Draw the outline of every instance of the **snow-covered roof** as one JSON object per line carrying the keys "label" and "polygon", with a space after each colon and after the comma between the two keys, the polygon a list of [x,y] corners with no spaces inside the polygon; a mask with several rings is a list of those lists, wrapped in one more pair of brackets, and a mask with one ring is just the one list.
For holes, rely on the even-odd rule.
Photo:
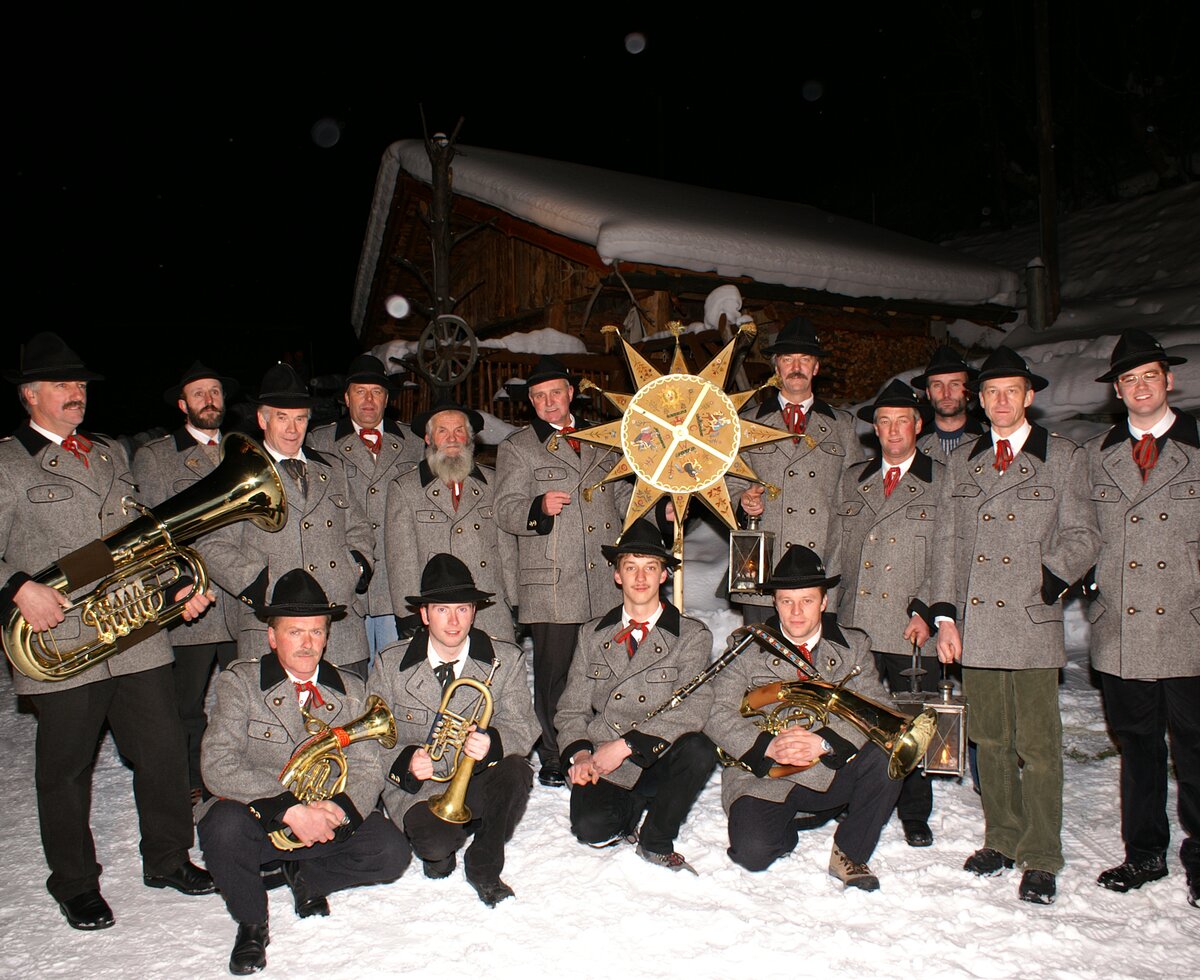
{"label": "snow-covered roof", "polygon": [[[454,193],[484,203],[548,230],[595,247],[602,261],[644,263],[857,297],[926,301],[969,306],[987,304],[1013,305],[1020,284],[1018,275],[979,259],[804,205],[715,190],[490,149],[460,146],[453,162]],[[355,323],[361,323],[396,180],[401,170],[428,184],[431,166],[421,140],[403,140],[389,145],[381,165],[356,290]]]}

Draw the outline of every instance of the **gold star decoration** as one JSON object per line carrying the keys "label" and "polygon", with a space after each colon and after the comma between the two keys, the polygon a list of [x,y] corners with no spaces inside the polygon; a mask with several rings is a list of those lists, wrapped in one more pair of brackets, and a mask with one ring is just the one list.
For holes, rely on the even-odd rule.
{"label": "gold star decoration", "polygon": [[[637,388],[633,395],[609,392],[584,379],[579,388],[600,390],[622,416],[617,419],[573,433],[574,438],[619,450],[623,456],[601,483],[633,475],[636,483],[624,520],[622,533],[653,508],[662,497],[670,496],[675,514],[675,554],[682,559],[682,523],[694,495],[733,530],[738,527],[725,477],[728,473],[754,483],[764,483],[739,454],[744,449],[792,437],[793,433],[741,418],[737,412],[762,388],[779,385],[775,375],[758,388],[728,395],[724,390],[736,346],[742,334],[754,335],[754,323],[742,324],[738,333],[697,375],[689,370],[678,340],[683,328],[674,321],[668,325],[675,337],[675,348],[668,374],[663,374],[621,337],[628,368]],[[606,326],[602,330],[620,334],[616,326]]]}

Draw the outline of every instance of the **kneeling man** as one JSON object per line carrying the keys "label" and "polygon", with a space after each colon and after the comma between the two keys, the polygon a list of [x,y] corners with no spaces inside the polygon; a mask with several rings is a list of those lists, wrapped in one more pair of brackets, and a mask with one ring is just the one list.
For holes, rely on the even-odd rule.
{"label": "kneeling man", "polygon": [[[729,818],[730,858],[749,871],[761,871],[797,847],[799,830],[819,826],[845,808],[847,813],[834,835],[828,872],[846,886],[874,892],[880,885],[867,864],[898,797],[902,783],[888,778],[888,757],[857,728],[834,715],[816,731],[792,726],[773,736],[738,712],[744,694],[751,689],[782,680],[808,679],[808,675],[767,649],[750,649],[713,680],[714,702],[707,730],[715,742],[739,763],[723,771],[722,801]],[[837,584],[841,576],[827,577],[821,559],[807,547],[791,545],[763,588],[773,593],[776,613],[765,625],[781,631],[823,681],[837,683],[859,669],[845,684],[846,690],[886,703],[887,695],[879,681],[866,635],[839,626],[834,615],[825,615],[827,590]],[[770,771],[776,765],[805,767],[800,771],[772,779]]]}
{"label": "kneeling man", "polygon": [[[712,633],[699,621],[682,616],[674,606],[660,599],[660,590],[677,561],[664,547],[660,533],[649,521],[639,520],[623,535],[620,543],[601,549],[614,566],[614,580],[621,591],[623,603],[581,627],[566,686],[554,719],[571,790],[570,816],[572,831],[580,841],[596,848],[614,845],[625,839],[638,839],[637,854],[651,863],[673,870],[694,870],[674,848],[675,837],[716,763],[715,746],[701,731],[708,716],[713,694],[707,686],[698,688],[688,699],[646,721],[646,715],[669,698],[676,688],[700,672],[712,654]],[[637,831],[643,810],[647,815]]]}
{"label": "kneeling man", "polygon": [[[214,795],[198,808],[198,836],[214,880],[239,927],[229,971],[240,976],[264,969],[269,940],[266,890],[260,872],[262,866],[280,860],[300,917],[330,914],[326,895],[345,888],[395,880],[403,873],[411,857],[406,841],[376,808],[381,786],[378,742],[363,740],[344,748],[349,772],[346,789],[329,799],[303,803],[278,777],[299,745],[308,739],[316,721],[330,727],[344,726],[364,713],[366,697],[362,680],[323,661],[332,618],[343,615],[346,607],[330,603],[320,585],[303,569],[293,569],[279,578],[270,603],[260,613],[268,625],[267,636],[272,652],[260,659],[238,660],[218,676],[216,705],[202,744],[202,772],[207,789]],[[286,851],[277,849],[268,835],[285,830],[302,846]]]}
{"label": "kneeling man", "polygon": [[[411,639],[387,647],[379,654],[368,685],[392,706],[398,733],[397,750],[384,754],[384,802],[393,821],[402,828],[430,879],[448,878],[456,866],[456,853],[471,833],[475,838],[464,854],[465,876],[485,905],[492,907],[515,893],[501,878],[505,846],[523,816],[533,780],[527,757],[540,730],[533,711],[523,651],[514,644],[496,639],[473,627],[477,605],[493,596],[476,588],[468,568],[457,558],[441,552],[429,560],[421,575],[421,595],[407,597],[407,603],[418,607],[423,625]],[[469,726],[458,765],[475,762],[464,800],[470,815],[467,823],[450,822],[435,814],[428,801],[445,790],[457,753],[455,744],[447,744],[436,762],[430,753],[432,730],[439,718],[444,691],[456,680],[467,678],[489,686],[493,708],[487,728]],[[481,695],[472,686],[462,685],[454,690],[446,711],[470,718]]]}

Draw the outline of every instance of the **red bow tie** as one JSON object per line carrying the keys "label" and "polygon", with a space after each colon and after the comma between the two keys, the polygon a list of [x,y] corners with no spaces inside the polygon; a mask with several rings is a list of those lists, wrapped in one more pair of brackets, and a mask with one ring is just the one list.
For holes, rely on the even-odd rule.
{"label": "red bow tie", "polygon": [[649,630],[649,623],[630,620],[629,624],[612,637],[614,641],[624,643],[630,658],[635,654],[640,640],[634,638],[633,633],[636,631],[641,633],[641,639],[644,640]]}
{"label": "red bow tie", "polygon": [[801,406],[793,403],[788,403],[783,406],[783,416],[788,429],[797,435],[804,435],[806,430],[807,418],[806,413],[802,410]]}
{"label": "red bow tie", "polygon": [[996,443],[996,458],[994,464],[994,468],[1002,474],[1004,473],[1013,460],[1013,455],[1010,442],[1006,439],[999,439]]}
{"label": "red bow tie", "polygon": [[884,479],[884,487],[885,497],[889,497],[899,482],[901,477],[900,467],[891,467],[887,472]]}
{"label": "red bow tie", "polygon": [[378,454],[381,444],[381,432],[376,429],[369,429],[365,428],[359,431],[360,438],[370,451],[374,454]]}
{"label": "red bow tie", "polygon": [[1132,447],[1132,455],[1141,472],[1144,483],[1157,462],[1159,451],[1156,439],[1151,434],[1147,433],[1140,438]]}
{"label": "red bow tie", "polygon": [[580,451],[580,440],[569,437],[569,434],[577,431],[575,426],[564,426],[559,431],[560,435],[568,436],[567,441],[571,448],[578,455]]}
{"label": "red bow tie", "polygon": [[89,462],[87,456],[93,447],[93,443],[85,437],[77,434],[72,434],[64,439],[61,444],[63,449],[70,452],[84,464],[85,468],[89,468]]}
{"label": "red bow tie", "polygon": [[[801,644],[797,649],[805,661],[810,664],[812,663],[811,653],[806,644]],[[800,679],[809,679],[811,675],[797,667],[797,674]]]}
{"label": "red bow tie", "polygon": [[309,705],[316,707],[323,706],[324,702],[315,684],[311,680],[303,682],[293,682],[299,700],[306,692],[309,696]]}

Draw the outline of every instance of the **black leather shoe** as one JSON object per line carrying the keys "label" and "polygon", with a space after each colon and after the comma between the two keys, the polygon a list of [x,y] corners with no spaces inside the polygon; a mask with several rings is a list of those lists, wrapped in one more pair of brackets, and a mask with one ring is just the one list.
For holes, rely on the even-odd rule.
{"label": "black leather shoe", "polygon": [[156,888],[172,888],[185,895],[194,896],[212,894],[217,890],[209,872],[185,860],[176,870],[164,875],[143,875],[145,886]]}
{"label": "black leather shoe", "polygon": [[1145,883],[1163,878],[1168,874],[1164,855],[1157,855],[1134,861],[1128,860],[1117,866],[1104,871],[1097,877],[1097,884],[1115,892],[1124,893],[1140,887]]}
{"label": "black leather shoe", "polygon": [[566,785],[566,781],[564,775],[561,769],[557,764],[552,763],[548,763],[541,766],[538,776],[538,780],[541,785],[554,788],[560,788]]}
{"label": "black leather shoe", "polygon": [[490,908],[494,907],[500,902],[511,897],[515,897],[515,893],[508,885],[498,878],[491,882],[481,882],[472,880],[468,877],[468,881],[477,893],[481,901]]}
{"label": "black leather shoe", "polygon": [[256,924],[239,923],[237,934],[229,963],[230,973],[241,976],[261,971],[266,967],[265,949],[270,943],[268,924]]}
{"label": "black leather shoe", "polygon": [[1015,863],[1013,859],[992,848],[985,847],[977,850],[964,863],[964,870],[980,876],[994,876],[1000,874],[1003,870],[1013,868]]}
{"label": "black leather shoe", "polygon": [[1039,870],[1028,869],[1024,871],[1017,895],[1023,901],[1038,904],[1049,905],[1055,901],[1056,889],[1056,876],[1052,873]]}
{"label": "black leather shoe", "polygon": [[452,852],[448,857],[439,861],[423,861],[423,869],[425,877],[435,880],[445,879],[451,875],[456,867],[456,855]]}
{"label": "black leather shoe", "polygon": [[111,909],[98,890],[94,889],[58,903],[68,923],[72,928],[87,931],[109,928],[114,924],[114,917]]}
{"label": "black leather shoe", "polygon": [[331,913],[326,896],[313,894],[303,876],[302,861],[284,861],[282,865],[283,874],[292,892],[297,916],[302,919],[314,916],[327,916]]}
{"label": "black leather shoe", "polygon": [[911,847],[927,847],[933,844],[933,835],[928,823],[924,820],[909,819],[901,821],[907,844]]}

